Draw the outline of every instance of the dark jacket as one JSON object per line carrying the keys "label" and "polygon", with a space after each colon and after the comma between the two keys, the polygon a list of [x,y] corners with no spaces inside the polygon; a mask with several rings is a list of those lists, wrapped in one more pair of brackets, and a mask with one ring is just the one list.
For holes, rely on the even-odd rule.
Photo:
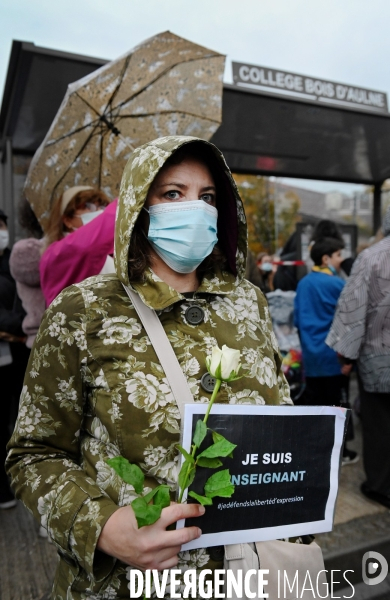
{"label": "dark jacket", "polygon": [[0,258],[0,332],[5,332],[17,336],[23,337],[22,323],[25,313],[16,292],[16,285],[10,272],[9,265],[10,250],[6,248]]}

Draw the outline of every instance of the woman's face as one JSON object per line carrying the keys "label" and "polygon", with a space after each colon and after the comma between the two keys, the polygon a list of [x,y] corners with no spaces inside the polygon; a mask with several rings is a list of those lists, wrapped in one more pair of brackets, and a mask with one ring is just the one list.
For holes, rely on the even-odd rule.
{"label": "woman's face", "polygon": [[149,190],[145,204],[146,208],[158,204],[184,201],[195,200],[203,200],[208,204],[216,207],[216,189],[214,180],[208,167],[202,162],[192,158],[188,158],[176,165],[170,165],[164,168],[158,173]]}

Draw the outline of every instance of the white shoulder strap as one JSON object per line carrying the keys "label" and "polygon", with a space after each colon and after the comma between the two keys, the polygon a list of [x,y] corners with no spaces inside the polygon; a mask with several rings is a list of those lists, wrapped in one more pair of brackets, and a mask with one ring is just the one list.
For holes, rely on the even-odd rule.
{"label": "white shoulder strap", "polygon": [[171,388],[174,397],[177,403],[182,419],[184,415],[184,405],[195,402],[187,381],[163,327],[155,311],[146,306],[138,295],[130,287],[123,285],[140,319],[153,346]]}

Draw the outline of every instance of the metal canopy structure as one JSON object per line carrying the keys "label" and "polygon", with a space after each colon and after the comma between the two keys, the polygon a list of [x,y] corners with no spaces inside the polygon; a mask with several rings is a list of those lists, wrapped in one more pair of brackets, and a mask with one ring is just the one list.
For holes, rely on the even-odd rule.
{"label": "metal canopy structure", "polygon": [[81,78],[95,70],[107,62],[106,60],[78,55],[35,46],[33,43],[14,41],[12,46],[0,115],[0,140],[3,148],[5,138],[12,139],[13,152],[34,153],[42,141],[48,130],[64,97],[68,84]]}
{"label": "metal canopy structure", "polygon": [[95,70],[108,61],[101,59],[62,52],[36,46],[32,43],[20,41],[13,41],[0,114],[0,206],[9,216],[9,229],[12,242],[19,232],[16,216],[16,207],[21,196],[23,184],[31,158],[43,140],[55,116],[65,94],[68,84],[81,78]]}
{"label": "metal canopy structure", "polygon": [[223,123],[212,139],[226,153],[230,167],[235,171],[273,175],[366,184],[373,184],[390,177],[390,115],[366,112],[326,106],[322,104],[277,96],[225,85],[223,101]]}
{"label": "metal canopy structure", "polygon": [[[266,92],[225,85],[223,97],[223,123],[211,140],[224,152],[230,167],[234,172],[374,185],[374,231],[379,227],[381,215],[381,186],[385,179],[390,178],[390,116],[386,114],[371,114],[366,111],[322,105],[311,101],[286,97]],[[10,216],[11,234],[15,208],[30,159],[42,141],[61,103],[68,85],[103,65],[105,60],[38,47],[31,43],[13,41],[0,115],[0,205]]]}
{"label": "metal canopy structure", "polygon": [[222,150],[231,169],[235,172],[354,183],[374,186],[374,204],[373,227],[375,232],[381,224],[381,188],[384,181],[390,177],[390,114],[371,114],[364,111],[325,106],[317,103],[282,97],[278,95],[249,90],[225,84],[223,100],[223,123],[211,140]]}

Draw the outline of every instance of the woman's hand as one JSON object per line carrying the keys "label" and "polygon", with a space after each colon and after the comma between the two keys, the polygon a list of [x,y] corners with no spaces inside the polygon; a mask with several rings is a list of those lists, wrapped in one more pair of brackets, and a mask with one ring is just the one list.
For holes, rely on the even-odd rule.
{"label": "woman's hand", "polygon": [[168,507],[163,509],[160,518],[152,525],[139,528],[133,510],[130,506],[119,508],[108,520],[103,528],[98,541],[97,548],[129,565],[142,570],[151,569],[164,570],[176,566],[178,562],[178,554],[182,545],[200,537],[202,531],[197,527],[187,527],[177,530],[165,530],[168,526],[181,519],[194,518],[204,514],[206,508],[197,504],[172,504]]}

